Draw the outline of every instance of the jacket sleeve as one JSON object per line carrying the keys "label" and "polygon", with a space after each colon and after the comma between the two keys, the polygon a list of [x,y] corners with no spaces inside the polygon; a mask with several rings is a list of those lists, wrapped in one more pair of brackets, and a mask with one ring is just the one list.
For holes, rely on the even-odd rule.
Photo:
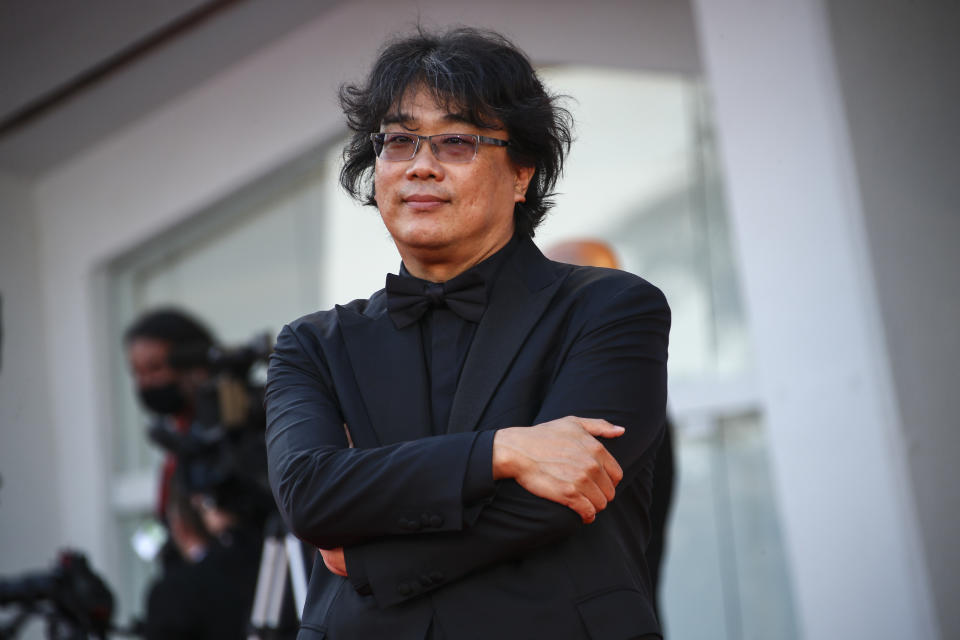
{"label": "jacket sleeve", "polygon": [[[658,289],[639,279],[632,286],[603,301],[580,330],[542,404],[534,425],[568,415],[602,418],[625,427],[625,433],[618,438],[601,440],[625,470],[624,484],[638,472],[644,452],[659,443],[665,421],[667,344],[670,321],[669,307]],[[534,496],[513,481],[501,481],[494,496],[471,524],[461,531],[379,539],[345,549],[348,572],[355,587],[370,589],[380,606],[388,606],[422,594],[475,570],[519,556],[531,549],[576,533],[583,525],[577,513],[565,506]],[[359,584],[355,571],[367,585]]]}
{"label": "jacket sleeve", "polygon": [[478,433],[453,434],[362,449],[350,447],[332,377],[315,334],[301,325],[296,329],[286,326],[279,334],[270,364],[265,394],[267,455],[270,481],[281,514],[292,533],[318,548],[331,548],[355,544],[374,537],[408,535],[420,531],[455,531],[463,528],[463,478]]}

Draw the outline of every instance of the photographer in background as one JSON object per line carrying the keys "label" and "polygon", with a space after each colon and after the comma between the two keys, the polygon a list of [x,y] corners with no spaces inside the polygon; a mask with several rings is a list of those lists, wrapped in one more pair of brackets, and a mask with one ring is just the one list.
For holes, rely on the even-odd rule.
{"label": "photographer in background", "polygon": [[[209,349],[216,343],[211,332],[197,320],[180,310],[169,308],[145,313],[126,330],[124,341],[127,357],[139,400],[144,407],[168,422],[172,431],[184,435],[189,432],[195,413],[195,399],[200,387],[210,381],[210,372],[205,366],[194,366],[187,368],[175,368],[171,363],[171,350]],[[177,462],[176,456],[168,451],[163,464],[156,508],[159,519],[164,520],[169,487]]]}
{"label": "photographer in background", "polygon": [[168,308],[151,311],[140,317],[125,333],[124,344],[139,400],[159,418],[149,431],[149,437],[166,451],[158,492],[157,514],[168,530],[168,541],[161,553],[162,576],[150,587],[145,628],[147,638],[244,638],[256,586],[265,519],[274,507],[267,485],[261,390],[249,384],[248,375],[253,363],[265,357],[263,348],[220,349],[207,328],[183,311]]}

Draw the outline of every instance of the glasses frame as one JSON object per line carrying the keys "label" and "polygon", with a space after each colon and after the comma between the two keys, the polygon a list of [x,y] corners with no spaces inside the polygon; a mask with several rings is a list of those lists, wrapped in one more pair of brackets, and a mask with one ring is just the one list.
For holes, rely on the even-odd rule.
{"label": "glasses frame", "polygon": [[[404,162],[414,159],[419,151],[424,140],[428,141],[428,146],[436,159],[441,162],[448,162],[458,164],[463,164],[471,162],[475,159],[479,151],[480,144],[495,146],[506,147],[510,145],[510,141],[476,134],[444,133],[426,136],[404,132],[376,132],[369,135],[373,145],[375,156],[379,159],[389,162]],[[433,141],[434,138],[440,138],[447,136],[455,136],[465,138],[470,138],[474,140],[474,153],[470,158],[462,161],[450,160],[442,160]],[[381,157],[384,146],[385,137],[392,134],[398,134],[417,139],[412,154],[407,158],[400,159]]]}

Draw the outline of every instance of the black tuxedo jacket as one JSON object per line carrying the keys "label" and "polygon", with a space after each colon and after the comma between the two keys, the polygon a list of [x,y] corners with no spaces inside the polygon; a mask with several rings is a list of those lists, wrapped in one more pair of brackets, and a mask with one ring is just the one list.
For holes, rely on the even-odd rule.
{"label": "black tuxedo jacket", "polygon": [[[321,548],[345,547],[348,574],[366,577],[366,586],[331,574],[317,556],[299,638],[367,638],[424,639],[431,622],[444,638],[589,638],[617,640],[658,632],[643,553],[648,539],[651,473],[665,418],[667,344],[671,313],[659,289],[627,272],[562,264],[547,260],[529,239],[522,239],[501,268],[464,365],[453,401],[447,435],[430,436],[429,389],[418,325],[396,330],[387,313],[385,292],[298,319],[280,332],[270,366],[266,393],[268,458],[274,495],[289,526],[302,539]],[[536,424],[568,415],[604,418],[627,429],[621,437],[603,441],[626,472],[612,503],[588,526],[569,508],[534,496],[512,481],[499,481],[490,497],[475,504],[464,504],[464,473],[479,431]]]}

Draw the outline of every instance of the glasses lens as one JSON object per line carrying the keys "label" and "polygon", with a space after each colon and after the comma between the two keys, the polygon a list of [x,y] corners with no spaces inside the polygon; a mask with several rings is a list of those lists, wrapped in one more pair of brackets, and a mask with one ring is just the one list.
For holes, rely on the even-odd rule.
{"label": "glasses lens", "polygon": [[478,140],[476,136],[465,134],[443,134],[430,137],[433,152],[440,161],[456,163],[470,162],[477,155]]}
{"label": "glasses lens", "polygon": [[382,150],[376,155],[387,160],[397,161],[410,160],[415,154],[417,143],[417,138],[413,136],[400,133],[387,133],[383,135]]}

